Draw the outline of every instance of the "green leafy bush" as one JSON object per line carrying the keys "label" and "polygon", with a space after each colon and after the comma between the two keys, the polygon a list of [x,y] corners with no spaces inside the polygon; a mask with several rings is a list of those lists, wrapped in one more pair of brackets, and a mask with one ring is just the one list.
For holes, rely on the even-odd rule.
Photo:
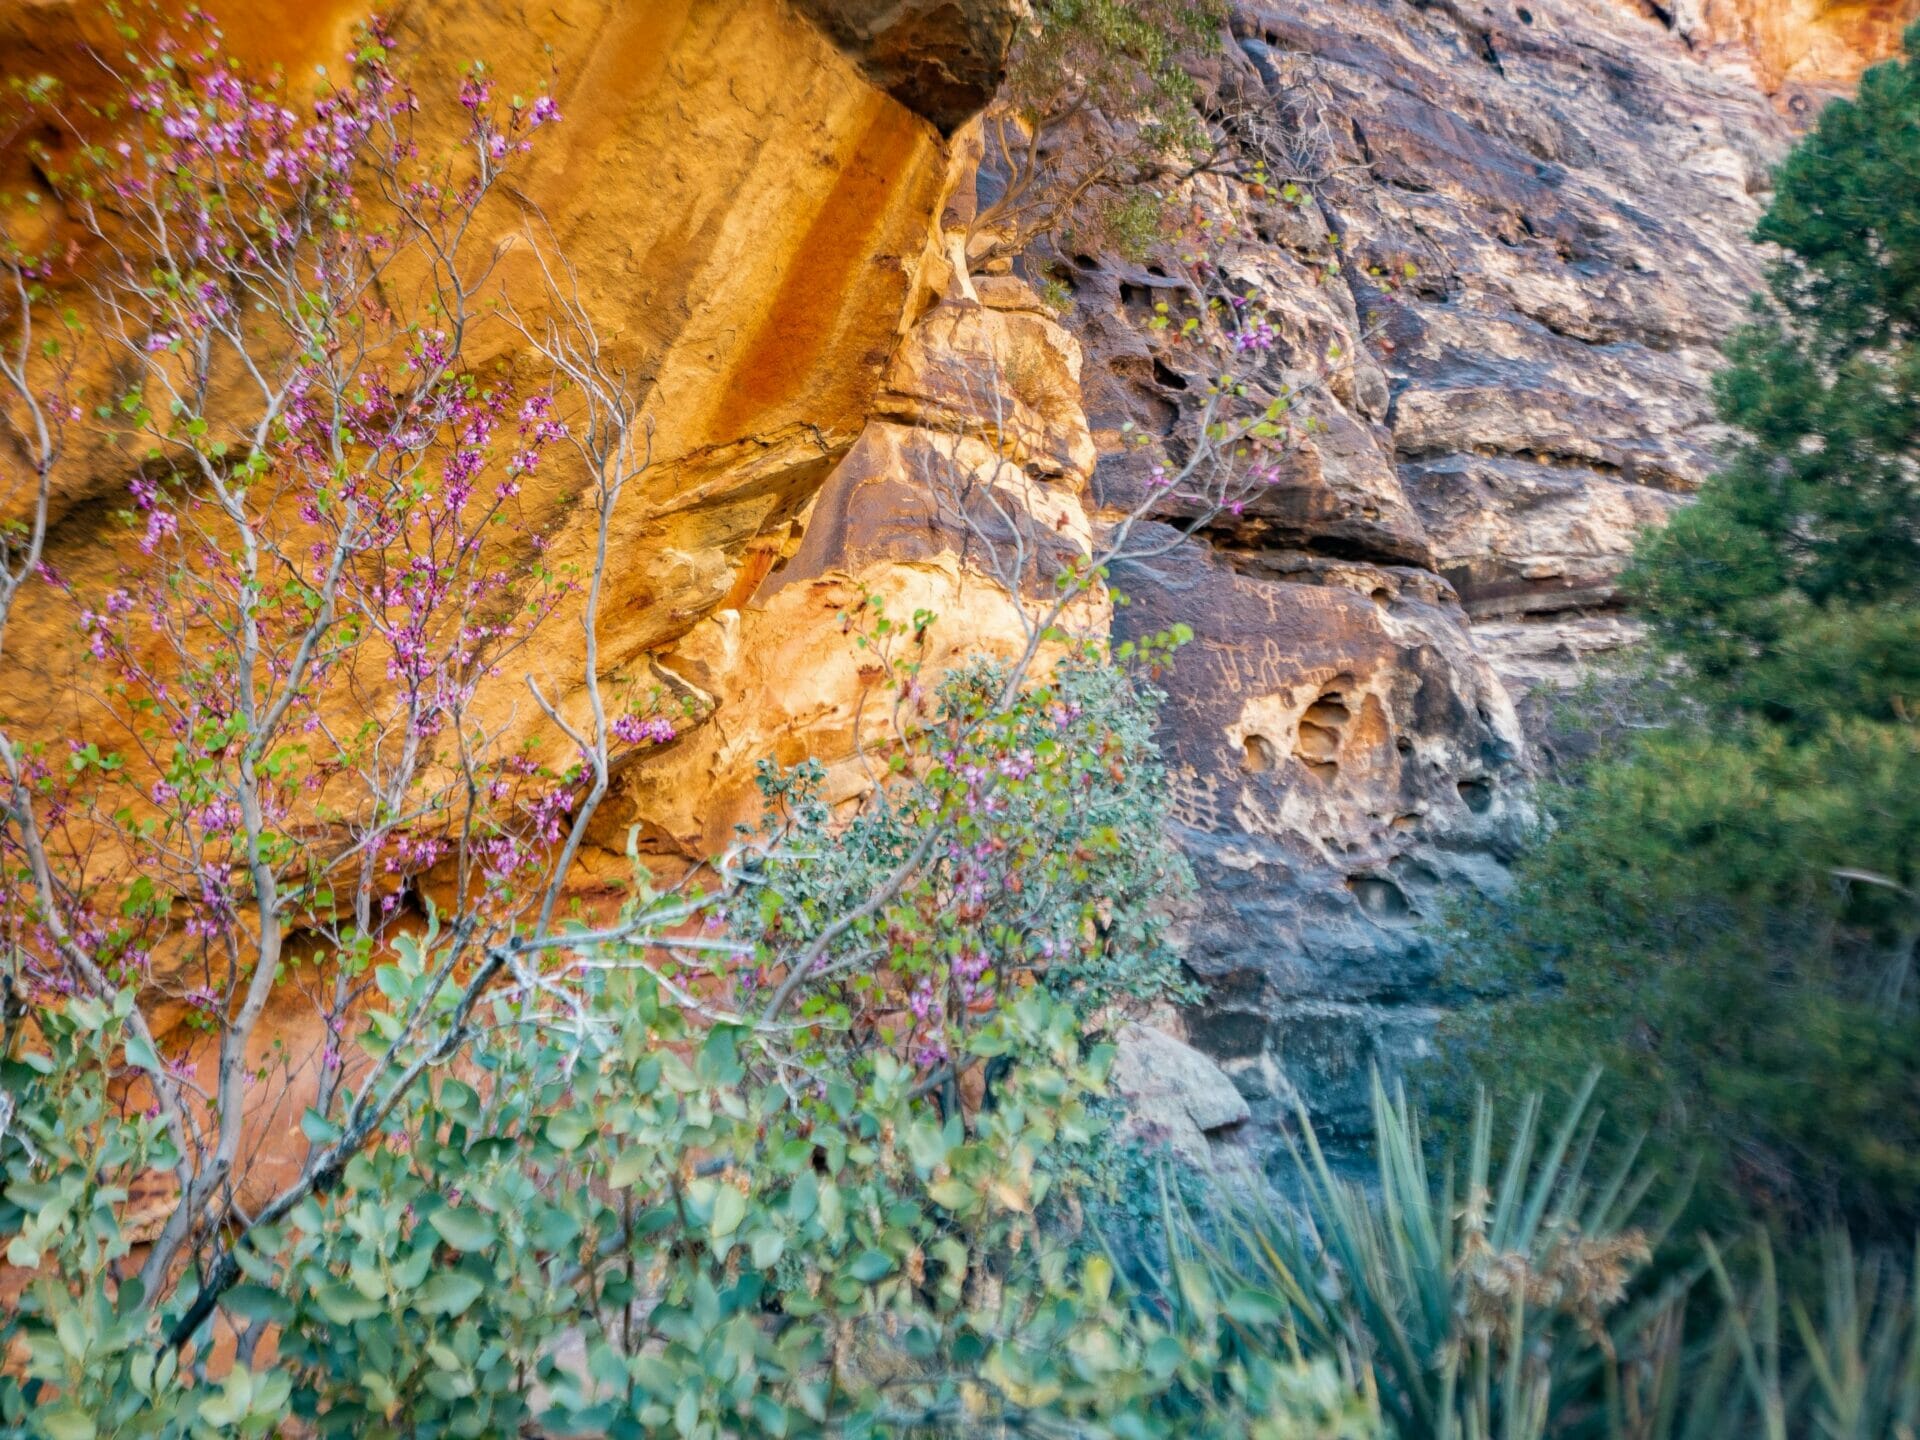
{"label": "green leafy bush", "polygon": [[[1482,1107],[1468,1154],[1433,1173],[1408,1104],[1376,1086],[1376,1177],[1362,1186],[1332,1174],[1302,1116],[1297,1210],[1243,1191],[1184,1204],[1162,1171],[1160,1245],[1130,1285],[1073,1224],[1109,1144],[1097,1111],[1104,1055],[1083,1049],[1071,1009],[1036,989],[973,1035],[979,1054],[1012,1060],[994,1107],[963,1121],[916,1100],[910,1070],[890,1058],[802,1103],[750,1081],[736,1031],[694,1028],[650,976],[608,974],[587,1029],[567,1038],[501,999],[475,1067],[412,1090],[386,1141],[349,1161],[337,1184],[251,1236],[244,1281],[221,1296],[245,1361],[214,1381],[157,1338],[127,1303],[119,1179],[168,1160],[160,1128],[102,1103],[116,1017],[84,1002],[51,1021],[42,1062],[12,1069],[1,1224],[13,1262],[38,1264],[32,1292],[0,1325],[20,1363],[0,1380],[0,1416],[11,1433],[74,1437],[273,1434],[290,1414],[317,1433],[380,1436],[596,1433],[619,1436],[1004,1435],[1369,1440],[1386,1435],[1472,1439],[1741,1440],[1809,1435],[1898,1440],[1920,1415],[1920,1337],[1910,1277],[1831,1240],[1811,1299],[1781,1287],[1763,1240],[1736,1266],[1710,1244],[1690,1273],[1646,1301],[1626,1299],[1660,1229],[1643,1229],[1650,1173],[1635,1162],[1594,1170],[1595,1117],[1583,1097],[1546,1132],[1539,1105],[1524,1106],[1496,1169],[1492,1110]],[[390,985],[422,984],[419,953],[398,960]],[[1711,1311],[1692,1333],[1682,1322],[1689,1302]]]}
{"label": "green leafy bush", "polygon": [[[1560,801],[1558,833],[1522,865],[1514,897],[1475,920],[1458,943],[1517,989],[1486,1022],[1460,1021],[1455,1053],[1472,1079],[1567,1092],[1595,1064],[1606,1069],[1610,1133],[1619,1144],[1646,1130],[1657,1158],[1673,1173],[1701,1164],[1696,1221],[1735,1228],[1750,1207],[1804,1231],[1841,1216],[1868,1234],[1904,1239],[1920,1209],[1920,1031],[1912,1024],[1911,899],[1887,883],[1920,838],[1920,743],[1909,728],[1851,720],[1797,741],[1775,731],[1714,733],[1685,723],[1639,741],[1626,757],[1598,764]],[[1529,989],[1543,964],[1555,983]]]}
{"label": "green leafy bush", "polygon": [[0,1016],[0,1220],[5,1264],[24,1273],[17,1304],[0,1309],[0,1425],[7,1434],[42,1434],[49,1440],[90,1440],[101,1434],[267,1433],[291,1390],[283,1376],[264,1379],[258,1391],[229,1387],[196,1396],[176,1354],[156,1345],[138,1281],[125,1275],[133,1244],[122,1222],[133,1182],[166,1175],[177,1158],[165,1128],[156,1118],[125,1115],[109,1095],[107,1081],[132,996],[111,1007],[86,997],[39,1018],[37,1044],[23,1045],[18,1013]]}
{"label": "green leafy bush", "polygon": [[[1102,1257],[1070,1258],[1058,1214],[1095,1142],[1104,1052],[1083,1053],[1075,1012],[1036,989],[972,1035],[973,1053],[1010,1061],[990,1110],[944,1118],[918,1094],[913,1070],[882,1052],[859,1080],[835,1080],[802,1101],[748,1081],[737,1032],[715,1027],[696,1039],[649,976],[612,975],[584,1035],[569,1043],[502,1000],[473,1072],[412,1090],[385,1143],[354,1156],[336,1186],[250,1233],[239,1283],[219,1303],[237,1330],[274,1337],[275,1361],[207,1383],[181,1367],[106,1268],[127,1253],[114,1208],[125,1194],[90,1177],[136,1175],[151,1158],[137,1148],[58,1155],[48,1142],[78,1132],[125,1147],[156,1127],[102,1120],[98,1017],[26,1086],[6,1159],[10,1256],[39,1267],[33,1300],[0,1326],[0,1339],[27,1342],[25,1375],[0,1381],[0,1410],[12,1425],[45,1435],[267,1433],[289,1412],[321,1434],[493,1436],[525,1427],[637,1436],[949,1433],[1005,1423],[1034,1434],[1368,1436],[1364,1407],[1331,1367],[1283,1355],[1235,1361],[1225,1319],[1201,1314],[1170,1325],[1127,1303]],[[430,982],[415,951],[387,979],[396,989]]]}
{"label": "green leafy bush", "polygon": [[[1171,966],[1159,901],[1182,874],[1160,836],[1150,690],[1113,668],[1068,660],[1049,684],[1009,695],[1002,672],[960,673],[879,804],[839,831],[803,773],[767,776],[771,815],[755,843],[754,878],[714,915],[723,961],[674,962],[626,925],[564,937],[584,967],[572,988],[521,982],[481,999],[460,1064],[403,1017],[463,1003],[445,982],[438,929],[395,938],[362,1045],[382,1073],[426,1068],[382,1113],[378,1135],[319,1168],[309,1191],[235,1236],[194,1285],[142,1308],[120,1219],[127,1191],[168,1167],[165,1127],[108,1105],[115,1014],[89,1001],[46,1014],[44,1043],[15,1030],[1,1232],[13,1261],[36,1269],[34,1300],[0,1323],[0,1345],[24,1341],[30,1364],[0,1383],[0,1414],[55,1437],[265,1429],[288,1411],[317,1434],[481,1436],[537,1429],[643,1436],[947,1433],[1002,1425],[1041,1435],[1370,1436],[1365,1404],[1328,1364],[1293,1355],[1241,1356],[1226,1313],[1161,1314],[1133,1303],[1079,1220],[1100,1197],[1107,1050],[1092,1039],[1089,1020],[1121,998],[1163,994]],[[809,953],[828,925],[883,895],[819,953],[826,962],[787,1022],[743,1018],[763,992],[743,956]],[[185,1360],[221,1333],[237,1337],[241,1364],[212,1385]],[[342,1146],[356,1108],[352,1094],[301,1124],[314,1147]],[[944,854],[889,890],[885,880],[931,834]],[[971,1073],[989,1086],[976,1106],[958,1104],[958,1078]],[[630,916],[659,903],[637,868]]]}

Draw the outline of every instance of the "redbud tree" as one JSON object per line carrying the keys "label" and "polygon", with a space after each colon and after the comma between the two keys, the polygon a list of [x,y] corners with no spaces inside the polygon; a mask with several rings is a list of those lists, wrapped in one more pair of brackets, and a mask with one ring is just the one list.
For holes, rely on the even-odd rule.
{"label": "redbud tree", "polygon": [[[320,1114],[341,1101],[352,1018],[367,1002],[372,959],[410,919],[403,902],[413,877],[436,875],[450,936],[439,965],[448,984],[511,934],[550,925],[559,884],[552,853],[578,841],[612,744],[653,743],[670,722],[593,712],[557,768],[520,735],[509,745],[477,719],[473,701],[562,604],[592,609],[598,577],[547,564],[542,524],[521,506],[522,484],[559,449],[590,478],[603,521],[645,459],[642,427],[610,428],[592,401],[577,436],[555,408],[568,379],[552,361],[503,370],[476,358],[509,330],[480,240],[507,174],[559,112],[550,98],[505,98],[477,68],[460,89],[457,114],[422,123],[419,102],[389,66],[390,36],[376,25],[356,45],[345,81],[306,99],[240,68],[205,21],[178,37],[135,38],[111,110],[67,115],[57,92],[36,97],[77,133],[107,133],[56,174],[57,196],[79,231],[77,276],[16,244],[8,255],[14,302],[6,378],[28,452],[7,538],[3,624],[25,603],[64,606],[84,640],[72,698],[82,732],[63,747],[10,725],[0,735],[8,1001],[15,1011],[135,990],[125,1053],[164,1126],[179,1196],[143,1267],[153,1296],[187,1248],[230,1223],[235,1168],[252,1152],[249,1091],[306,1069]],[[134,532],[133,561],[104,585],[63,576],[45,559],[50,497],[83,429],[130,475],[116,521]],[[297,967],[325,1038],[316,1055],[259,1056],[261,1016]],[[198,1061],[163,1053],[151,1018],[163,1004],[183,1009],[212,1042]],[[376,1120],[386,1093],[368,1075],[345,1105],[349,1131]]]}
{"label": "redbud tree", "polygon": [[[1026,642],[1009,664],[921,678],[913,625],[864,605],[848,628],[882,654],[901,723],[873,741],[879,779],[852,818],[828,813],[808,772],[767,771],[765,825],[666,891],[639,865],[613,913],[575,913],[566,886],[619,758],[671,741],[692,716],[604,683],[599,608],[615,512],[640,504],[652,430],[636,383],[602,349],[567,262],[505,184],[562,117],[545,94],[510,95],[477,67],[441,111],[405,83],[379,24],[360,35],[342,79],[306,92],[238,64],[203,17],[173,35],[130,32],[113,102],[93,112],[43,86],[22,97],[86,143],[47,172],[73,235],[5,248],[11,295],[0,375],[18,436],[0,568],[0,665],[21,619],[67,625],[83,655],[53,706],[0,706],[0,1150],[7,1263],[34,1273],[12,1330],[31,1356],[24,1382],[0,1384],[8,1424],[52,1396],[60,1434],[270,1427],[286,1405],[324,1428],[399,1434],[438,1415],[461,1434],[516,1429],[531,1413],[533,1379],[579,1424],[794,1435],[840,1411],[912,1425],[1043,1405],[1214,1414],[1211,1334],[1156,1370],[1097,1280],[1040,1255],[1046,1212],[1097,1133],[1103,1017],[1176,986],[1165,901],[1185,878],[1161,831],[1166,787],[1153,755],[1151,678],[1180,635],[1114,654],[1074,625],[1116,561],[1140,562],[1171,543],[1153,517],[1201,527],[1271,483],[1287,406],[1234,373],[1271,344],[1254,296],[1200,307],[1187,336],[1221,360],[1202,423],[1095,541],[1061,550],[1010,447],[978,469],[928,477],[1015,600]],[[49,559],[49,531],[81,465],[124,475],[122,567],[63,574]],[[876,1367],[846,1327],[880,1316],[894,1340],[957,1349],[986,1389],[964,1392],[951,1367]],[[1113,1364],[1063,1381],[1058,1342],[1087,1325]],[[546,495],[575,492],[587,539],[561,553]],[[225,1334],[240,1360],[214,1394],[190,1363]],[[562,685],[531,658],[565,628],[581,665]],[[563,1322],[584,1336],[590,1376],[554,1368]],[[130,1192],[159,1190],[159,1216],[139,1237],[123,1225]],[[296,1163],[249,1191],[248,1167],[293,1145]],[[509,244],[533,256],[530,294],[505,283]],[[1002,403],[990,356],[975,387],[985,407]],[[253,1364],[270,1333],[283,1361]]]}

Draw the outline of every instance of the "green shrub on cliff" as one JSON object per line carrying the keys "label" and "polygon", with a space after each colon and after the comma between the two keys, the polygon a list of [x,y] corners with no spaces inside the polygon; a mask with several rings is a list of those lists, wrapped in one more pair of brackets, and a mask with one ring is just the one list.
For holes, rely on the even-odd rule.
{"label": "green shrub on cliff", "polygon": [[1227,17],[1222,0],[1038,0],[1010,59],[1007,82],[982,122],[986,148],[978,180],[980,206],[972,224],[975,237],[992,236],[990,250],[969,244],[977,259],[987,254],[1018,255],[1037,235],[1078,226],[1077,244],[1111,244],[1125,252],[1143,251],[1163,230],[1167,180],[1205,166],[1215,147],[1198,106],[1199,89],[1188,69],[1189,62],[1216,49]]}
{"label": "green shrub on cliff", "polygon": [[1522,868],[1511,896],[1473,919],[1458,944],[1469,973],[1506,991],[1490,1015],[1464,1019],[1455,1050],[1466,1076],[1507,1090],[1572,1089],[1596,1062],[1610,1073],[1606,1094],[1617,1136],[1643,1129],[1675,1169],[1701,1159],[1700,1219],[1759,1213],[1800,1227],[1838,1218],[1865,1234],[1910,1241],[1920,1211],[1920,671],[1920,159],[1920,30],[1907,35],[1908,59],[1869,71],[1855,100],[1835,102],[1784,165],[1758,237],[1782,248],[1754,322],[1733,340],[1717,390],[1720,416],[1738,435],[1697,502],[1643,541],[1625,583],[1679,697],[1655,726],[1604,755],[1556,805],[1557,832]]}

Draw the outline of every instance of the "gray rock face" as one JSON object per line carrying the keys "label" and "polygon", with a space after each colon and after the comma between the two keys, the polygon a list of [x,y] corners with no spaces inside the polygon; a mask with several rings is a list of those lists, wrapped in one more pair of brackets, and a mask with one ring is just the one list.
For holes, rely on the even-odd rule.
{"label": "gray rock face", "polygon": [[1149,633],[1186,619],[1199,635],[1175,666],[1162,738],[1177,787],[1178,835],[1195,869],[1202,899],[1185,935],[1188,963],[1209,989],[1209,1001],[1188,1021],[1192,1036],[1255,1101],[1274,1100],[1290,1080],[1333,1131],[1364,1122],[1369,1061],[1384,1043],[1395,1053],[1426,1018],[1438,980],[1432,943],[1421,929],[1461,887],[1496,888],[1528,825],[1524,740],[1507,692],[1471,643],[1451,587],[1424,569],[1321,558],[1297,551],[1217,552],[1191,544],[1114,577],[1132,603],[1115,614],[1124,633]]}
{"label": "gray rock face", "polygon": [[1243,1125],[1252,1118],[1247,1101],[1224,1072],[1210,1058],[1160,1029],[1135,1022],[1124,1027],[1117,1036],[1110,1084],[1126,1105],[1129,1128],[1146,1143],[1166,1146],[1190,1164],[1209,1168],[1213,1160],[1211,1137]]}
{"label": "gray rock face", "polygon": [[[1289,1078],[1335,1131],[1363,1121],[1368,1068],[1419,1049],[1444,990],[1422,928],[1457,894],[1498,888],[1529,827],[1527,743],[1514,705],[1633,637],[1612,605],[1614,580],[1639,528],[1659,521],[1705,477],[1716,440],[1709,387],[1720,341],[1740,321],[1764,259],[1745,238],[1764,207],[1768,167],[1789,137],[1767,100],[1739,74],[1697,65],[1668,31],[1607,1],[1326,0],[1308,7],[1237,0],[1230,49],[1205,79],[1205,102],[1244,160],[1261,159],[1275,183],[1264,197],[1237,180],[1201,177],[1190,199],[1237,224],[1225,263],[1237,286],[1258,288],[1281,318],[1274,379],[1323,374],[1306,405],[1316,424],[1284,480],[1227,528],[1116,585],[1135,599],[1117,627],[1134,634],[1184,620],[1200,635],[1173,672],[1164,740],[1183,787],[1180,830],[1203,884],[1189,952],[1212,997],[1190,1021],[1193,1041],[1219,1060],[1255,1105]],[[1089,416],[1104,453],[1116,451],[1121,424],[1172,436],[1203,390],[1179,354],[1137,323],[1182,286],[1169,269],[1081,253],[1068,241],[1033,267],[1072,290]],[[1138,482],[1139,454],[1102,461],[1095,499],[1125,504]]]}

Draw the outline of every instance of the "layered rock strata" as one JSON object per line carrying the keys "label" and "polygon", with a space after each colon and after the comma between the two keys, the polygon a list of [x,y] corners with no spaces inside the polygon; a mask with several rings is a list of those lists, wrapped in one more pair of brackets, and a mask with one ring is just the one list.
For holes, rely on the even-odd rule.
{"label": "layered rock strata", "polygon": [[[1186,620],[1201,637],[1176,667],[1163,740],[1183,785],[1179,831],[1202,882],[1189,962],[1211,989],[1191,1034],[1256,1102],[1293,1084],[1332,1132],[1363,1125],[1370,1068],[1418,1052],[1447,990],[1428,932],[1458,896],[1499,889],[1533,818],[1526,796],[1532,768],[1520,715],[1546,709],[1540,690],[1633,638],[1614,606],[1613,583],[1640,527],[1661,521],[1709,472],[1716,439],[1709,388],[1719,342],[1740,320],[1763,259],[1747,240],[1790,128],[1749,74],[1702,66],[1660,21],[1599,0],[1467,6],[1348,0],[1311,6],[1235,3],[1230,48],[1205,77],[1203,106],[1231,144],[1225,169],[1265,168],[1270,184],[1203,176],[1180,200],[1227,223],[1221,264],[1235,290],[1259,292],[1276,316],[1277,345],[1258,383],[1296,388],[1311,431],[1278,486],[1154,572],[1115,577],[1135,603],[1117,614],[1122,634]],[[1095,502],[1109,508],[1138,492],[1140,455],[1114,453],[1123,424],[1175,443],[1200,406],[1206,376],[1142,320],[1187,300],[1173,267],[1084,252],[1067,235],[1031,269],[1072,294],[1068,322],[1087,346],[1086,402],[1102,452]]]}

